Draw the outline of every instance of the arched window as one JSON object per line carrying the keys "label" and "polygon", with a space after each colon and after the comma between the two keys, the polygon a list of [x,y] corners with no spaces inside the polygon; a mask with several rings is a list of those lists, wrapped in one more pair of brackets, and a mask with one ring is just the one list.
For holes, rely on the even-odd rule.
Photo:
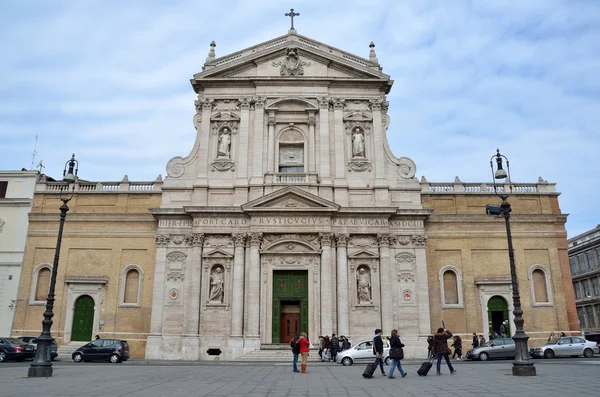
{"label": "arched window", "polygon": [[528,277],[530,281],[530,287],[532,299],[532,306],[552,306],[552,293],[550,273],[546,267],[542,265],[534,265],[530,267]]}
{"label": "arched window", "polygon": [[52,265],[48,263],[41,263],[35,268],[32,276],[32,280],[30,294],[30,304],[37,305],[42,305],[46,303],[48,295],[50,283],[52,269]]}
{"label": "arched window", "polygon": [[439,273],[440,289],[442,308],[463,308],[462,283],[462,274],[458,267],[451,265],[447,265],[441,268]]}
{"label": "arched window", "polygon": [[143,271],[140,266],[133,264],[129,264],[121,271],[120,294],[120,306],[127,307],[140,307],[141,290],[141,286],[143,278]]}
{"label": "arched window", "polygon": [[279,164],[278,171],[281,173],[304,173],[304,157],[305,153],[304,146],[304,135],[298,129],[286,129],[279,134],[278,140],[279,144],[278,149],[279,156],[278,163]]}

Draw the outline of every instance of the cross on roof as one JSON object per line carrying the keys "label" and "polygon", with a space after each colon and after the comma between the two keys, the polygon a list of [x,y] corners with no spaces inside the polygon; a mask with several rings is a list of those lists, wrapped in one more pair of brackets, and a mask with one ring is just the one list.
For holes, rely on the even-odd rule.
{"label": "cross on roof", "polygon": [[291,19],[291,26],[290,30],[295,30],[294,27],[293,20],[295,16],[299,16],[300,15],[299,13],[295,13],[293,8],[291,8],[289,13],[286,13],[285,16],[289,16]]}

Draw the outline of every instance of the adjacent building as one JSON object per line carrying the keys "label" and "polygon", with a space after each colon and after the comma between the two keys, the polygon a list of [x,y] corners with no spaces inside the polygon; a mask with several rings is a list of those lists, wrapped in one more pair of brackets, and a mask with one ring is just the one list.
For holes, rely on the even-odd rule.
{"label": "adjacent building", "polygon": [[569,258],[575,295],[575,299],[579,323],[581,330],[586,333],[600,331],[600,224],[593,229],[568,240],[569,252]]}
{"label": "adjacent building", "polygon": [[[285,343],[297,332],[307,332],[310,338],[335,333],[356,341],[371,337],[375,327],[400,330],[408,357],[423,356],[427,337],[443,323],[457,334],[498,332],[503,321],[513,333],[512,295],[504,220],[485,216],[485,204],[500,202],[489,183],[435,183],[417,179],[415,161],[392,153],[386,137],[392,130],[387,98],[394,81],[382,71],[372,43],[366,59],[290,31],[286,35],[217,59],[213,42],[203,70],[190,81],[197,95],[193,120],[197,138],[188,155],[171,159],[166,166],[167,178],[153,182],[80,182],[70,205],[58,274],[54,332],[61,343],[91,339],[93,335],[128,338],[134,355],[154,359],[233,359],[268,345]],[[570,332],[578,329],[564,227],[566,216],[561,212],[555,185],[540,178],[537,183],[513,183],[513,234],[526,328],[534,344],[543,341],[551,330]],[[39,282],[41,272],[49,270],[58,223],[58,183],[41,180],[37,187],[26,254],[14,335],[38,330],[42,312]],[[486,158],[480,165],[487,175]]]}
{"label": "adjacent building", "polygon": [[33,204],[34,189],[38,175],[38,171],[0,171],[0,336],[9,336],[12,329],[13,321],[17,306],[18,290],[20,281],[28,227],[28,216]]}

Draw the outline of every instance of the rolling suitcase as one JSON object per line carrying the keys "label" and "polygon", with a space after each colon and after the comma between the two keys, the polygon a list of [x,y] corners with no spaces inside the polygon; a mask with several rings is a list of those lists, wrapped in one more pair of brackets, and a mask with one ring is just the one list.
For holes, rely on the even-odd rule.
{"label": "rolling suitcase", "polygon": [[417,372],[419,376],[427,376],[428,373],[432,367],[432,359],[431,359],[428,361],[423,363]]}
{"label": "rolling suitcase", "polygon": [[368,379],[373,378],[374,373],[379,365],[378,362],[373,363],[369,364],[368,364],[364,371],[362,375],[363,377]]}

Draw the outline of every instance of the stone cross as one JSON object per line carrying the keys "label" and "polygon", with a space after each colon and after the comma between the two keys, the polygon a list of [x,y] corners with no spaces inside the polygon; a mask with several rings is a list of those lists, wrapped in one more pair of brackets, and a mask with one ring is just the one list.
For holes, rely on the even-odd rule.
{"label": "stone cross", "polygon": [[291,8],[289,13],[286,13],[285,16],[289,16],[291,19],[291,26],[290,30],[295,30],[294,27],[293,20],[295,16],[299,16],[300,15],[299,13],[295,13],[293,8]]}

